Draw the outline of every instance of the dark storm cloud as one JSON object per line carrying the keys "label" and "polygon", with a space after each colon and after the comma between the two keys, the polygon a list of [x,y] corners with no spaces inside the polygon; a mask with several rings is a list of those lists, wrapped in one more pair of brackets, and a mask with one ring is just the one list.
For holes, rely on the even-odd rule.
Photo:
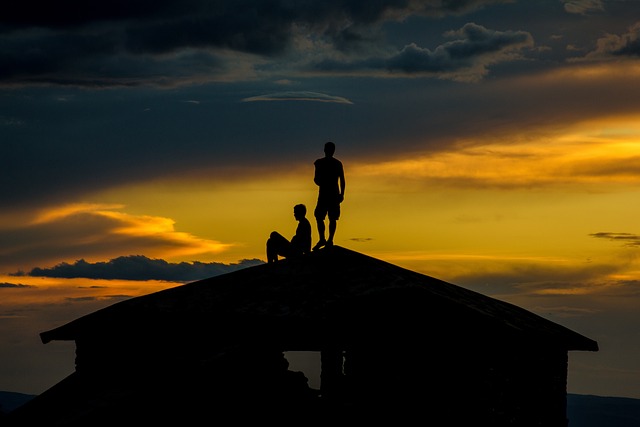
{"label": "dark storm cloud", "polygon": [[599,53],[608,53],[615,56],[625,56],[636,57],[640,56],[640,21],[631,27],[627,32],[619,36],[615,35],[608,35],[599,41]]}
{"label": "dark storm cloud", "polygon": [[434,0],[328,1],[293,2],[282,0],[233,0],[212,2],[201,0],[174,1],[124,0],[103,3],[70,0],[61,2],[27,1],[17,3],[0,15],[0,81],[7,85],[40,83],[96,86],[150,83],[160,83],[158,76],[163,76],[169,81],[184,79],[187,65],[179,53],[186,50],[203,50],[202,61],[190,74],[209,74],[209,80],[215,80],[216,74],[228,71],[211,50],[246,53],[268,58],[277,58],[292,50],[295,38],[301,34],[324,41],[334,49],[346,52],[358,45],[379,41],[378,29],[382,23],[402,19],[412,15],[440,15],[464,13],[491,4],[509,2],[505,0],[438,1]]}
{"label": "dark storm cloud", "polygon": [[81,0],[62,0],[53,2],[44,0],[26,0],[19,2],[4,12],[0,19],[0,23],[10,29],[35,26],[53,28],[73,28],[91,23],[129,19],[138,19],[163,16],[173,11],[177,13],[195,2],[187,0],[179,2],[168,0],[116,0],[100,2],[89,2]]}
{"label": "dark storm cloud", "polygon": [[477,79],[485,73],[485,66],[506,57],[510,53],[533,45],[533,39],[530,33],[522,31],[495,31],[473,23],[468,23],[459,30],[448,32],[445,36],[454,37],[458,39],[440,45],[433,51],[420,47],[413,43],[404,47],[401,51],[387,58],[371,58],[361,61],[347,63],[331,60],[324,61],[316,65],[316,68],[324,71],[337,70],[383,69],[393,72],[400,72],[409,74],[426,73],[446,73],[462,72],[467,69],[473,69],[465,79]]}
{"label": "dark storm cloud", "polygon": [[369,23],[377,21],[389,14],[405,15],[412,12],[433,15],[440,15],[448,13],[461,13],[480,8],[486,5],[511,2],[512,0],[386,0],[371,2],[364,2],[360,0],[324,0],[320,1],[254,0],[116,0],[97,2],[88,2],[81,0],[64,0],[53,2],[42,0],[24,0],[3,11],[0,21],[7,31],[23,27],[74,28],[97,23],[127,21],[156,22],[164,20],[180,20],[186,17],[225,17],[229,27],[242,23],[253,23],[252,19],[267,21],[274,17],[283,17],[274,21],[290,22],[297,20],[304,22],[322,22],[348,18],[357,23]]}
{"label": "dark storm cloud", "polygon": [[101,262],[91,263],[81,259],[72,264],[64,262],[50,268],[34,268],[26,275],[39,277],[72,278],[109,279],[134,280],[159,280],[179,282],[193,281],[223,274],[264,263],[263,261],[255,259],[249,260],[242,260],[238,263],[226,264],[214,262],[209,263],[197,262],[189,263],[185,262],[177,263],[170,263],[161,259],[152,259],[139,255],[117,257],[107,262]]}
{"label": "dark storm cloud", "polygon": [[130,85],[138,85],[142,82],[161,85],[168,76],[181,76],[206,72],[223,68],[222,60],[213,53],[204,51],[186,51],[170,56],[136,55],[121,48],[118,34],[111,31],[97,32],[61,32],[37,29],[15,37],[5,35],[0,45],[0,82],[43,83],[66,85],[75,84],[94,87]]}
{"label": "dark storm cloud", "polygon": [[400,70],[408,73],[425,72],[447,72],[463,68],[473,67],[477,58],[488,58],[489,63],[508,52],[533,45],[533,39],[530,34],[522,31],[510,31],[504,32],[491,30],[479,25],[469,23],[457,31],[450,32],[446,35],[459,38],[439,46],[432,52],[427,49],[422,49],[414,44],[407,46],[396,56],[387,61],[387,66],[391,71]]}

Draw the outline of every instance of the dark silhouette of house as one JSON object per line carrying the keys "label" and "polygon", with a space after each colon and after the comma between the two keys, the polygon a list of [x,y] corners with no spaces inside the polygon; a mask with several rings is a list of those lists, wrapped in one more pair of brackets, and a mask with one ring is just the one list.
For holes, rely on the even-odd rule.
{"label": "dark silhouette of house", "polygon": [[[336,245],[295,259],[260,265],[120,302],[41,334],[42,341],[69,340],[76,341],[76,372],[10,414],[10,425],[94,426],[127,422],[196,424],[209,423],[279,422],[316,425],[389,421],[399,426],[417,420],[441,420],[439,425],[567,426],[566,399],[568,351],[598,351],[597,342],[521,308],[435,278],[414,272]],[[311,389],[303,373],[291,371],[285,355],[287,351],[321,351],[321,389]]]}

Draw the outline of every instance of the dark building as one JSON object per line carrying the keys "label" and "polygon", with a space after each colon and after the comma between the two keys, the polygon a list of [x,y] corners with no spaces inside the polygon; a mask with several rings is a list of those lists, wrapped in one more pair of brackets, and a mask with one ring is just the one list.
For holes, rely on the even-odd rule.
{"label": "dark building", "polygon": [[[397,426],[441,420],[441,425],[542,426],[567,427],[566,391],[568,351],[598,351],[598,343],[529,311],[481,294],[341,247],[331,247],[298,258],[260,265],[123,301],[41,334],[42,341],[69,340],[76,341],[76,370],[71,375],[9,415],[10,425],[84,426],[125,422],[199,424],[233,419],[233,425],[245,422],[292,422],[315,425],[388,421]],[[321,389],[311,389],[303,373],[289,370],[285,351],[321,351]]]}

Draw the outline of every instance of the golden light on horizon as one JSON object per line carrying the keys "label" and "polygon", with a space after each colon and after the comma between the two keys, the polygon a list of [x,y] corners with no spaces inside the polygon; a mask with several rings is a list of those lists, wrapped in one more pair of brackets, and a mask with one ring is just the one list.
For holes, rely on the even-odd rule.
{"label": "golden light on horizon", "polygon": [[132,297],[143,295],[181,285],[182,283],[153,280],[133,280],[74,278],[62,278],[26,276],[0,275],[0,282],[12,284],[12,287],[2,287],[2,300],[0,306],[10,306],[14,304],[61,304],[78,301],[102,300],[106,302],[111,302]]}
{"label": "golden light on horizon", "polygon": [[[542,140],[529,139],[515,135],[500,141],[485,142],[481,140],[462,142],[452,149],[429,153],[404,159],[374,163],[359,163],[351,166],[350,173],[370,180],[378,179],[388,183],[396,179],[415,184],[419,187],[421,182],[458,187],[490,186],[504,188],[535,186],[551,186],[559,184],[610,183],[636,184],[640,182],[640,176],[637,172],[640,167],[640,116],[607,119],[578,124],[559,134],[545,136]],[[399,190],[411,191],[411,186]]]}
{"label": "golden light on horizon", "polygon": [[[533,136],[525,136],[525,131],[497,140],[461,141],[451,149],[388,161],[360,161],[354,157],[345,164],[347,187],[342,219],[338,223],[337,243],[371,254],[384,253],[388,259],[423,270],[425,263],[454,266],[464,262],[503,265],[523,263],[529,256],[533,262],[569,259],[575,262],[611,248],[606,242],[588,237],[589,233],[604,231],[635,231],[633,227],[640,208],[635,188],[640,178],[640,116],[625,116],[586,121],[547,131],[539,128]],[[71,262],[78,258],[94,261],[104,261],[118,255],[142,254],[171,261],[234,262],[247,258],[264,258],[264,243],[271,230],[292,236],[296,225],[292,215],[293,204],[305,203],[312,223],[317,190],[309,175],[312,168],[301,163],[281,175],[265,175],[260,171],[221,186],[214,178],[210,184],[200,174],[194,183],[183,177],[176,181],[138,183],[96,194],[88,202],[52,207],[39,213],[33,223],[68,226],[79,217],[91,222],[90,235],[77,236],[82,245],[105,246],[102,257],[96,252],[85,256],[79,249],[77,258],[58,260]]]}
{"label": "golden light on horizon", "polygon": [[567,80],[571,81],[580,80],[604,80],[609,81],[613,80],[637,78],[640,74],[640,65],[636,60],[620,58],[616,61],[607,61],[601,62],[582,59],[570,59],[569,62],[572,66],[557,69],[537,77],[537,79],[548,80]]}

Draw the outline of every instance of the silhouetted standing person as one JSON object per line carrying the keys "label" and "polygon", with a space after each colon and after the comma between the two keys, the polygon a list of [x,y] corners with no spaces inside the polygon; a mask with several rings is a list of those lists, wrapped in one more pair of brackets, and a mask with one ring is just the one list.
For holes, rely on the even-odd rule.
{"label": "silhouetted standing person", "polygon": [[290,242],[278,232],[274,231],[271,234],[266,244],[267,258],[269,264],[278,260],[278,256],[282,256],[286,258],[299,256],[311,252],[312,232],[310,223],[306,217],[307,210],[305,204],[299,204],[294,207],[294,216],[298,223],[295,234]]}
{"label": "silhouetted standing person", "polygon": [[[313,251],[325,246],[332,246],[338,220],[340,216],[340,205],[344,199],[345,185],[344,169],[341,161],[333,157],[335,150],[335,144],[332,142],[326,142],[324,146],[325,157],[318,159],[314,162],[315,167],[314,182],[319,186],[319,190],[317,204],[314,213],[316,219],[319,237],[318,243],[314,246]],[[325,226],[324,219],[328,216],[329,222],[329,228],[328,239],[325,239]]]}

